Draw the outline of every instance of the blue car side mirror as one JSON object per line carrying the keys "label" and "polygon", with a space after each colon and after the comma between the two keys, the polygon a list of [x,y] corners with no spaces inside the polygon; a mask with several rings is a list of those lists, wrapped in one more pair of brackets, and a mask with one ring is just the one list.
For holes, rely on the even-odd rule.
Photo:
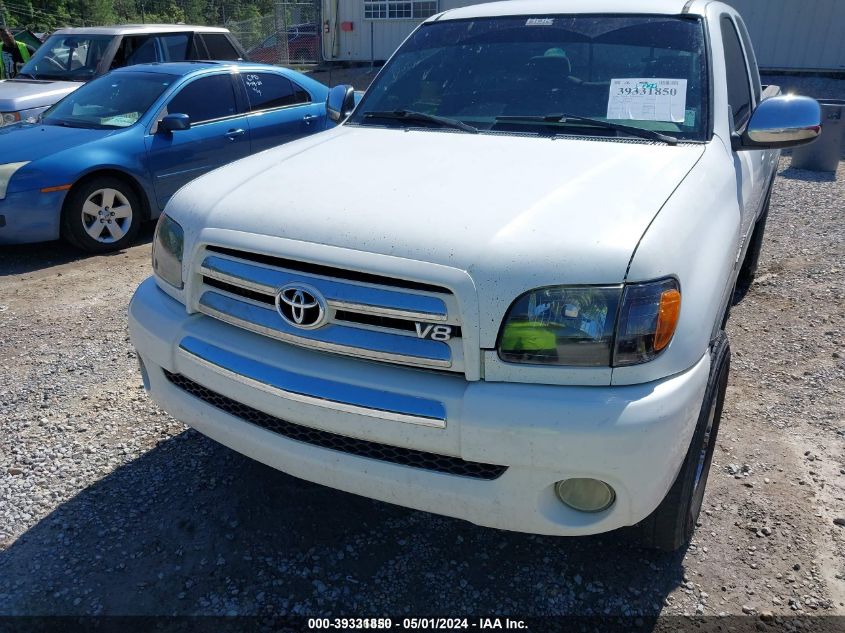
{"label": "blue car side mirror", "polygon": [[349,85],[338,85],[330,89],[326,102],[327,114],[330,120],[334,122],[340,122],[349,116],[357,103],[354,88]]}
{"label": "blue car side mirror", "polygon": [[173,132],[190,129],[191,124],[189,115],[181,113],[167,114],[159,123],[158,128],[159,131]]}

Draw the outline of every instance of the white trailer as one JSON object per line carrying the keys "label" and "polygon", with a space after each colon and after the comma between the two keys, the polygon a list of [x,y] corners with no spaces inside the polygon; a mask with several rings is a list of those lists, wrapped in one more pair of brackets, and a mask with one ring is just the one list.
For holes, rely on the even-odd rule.
{"label": "white trailer", "polygon": [[327,61],[385,61],[419,23],[438,12],[467,5],[480,4],[477,0],[322,0],[323,31],[322,48],[323,59]]}

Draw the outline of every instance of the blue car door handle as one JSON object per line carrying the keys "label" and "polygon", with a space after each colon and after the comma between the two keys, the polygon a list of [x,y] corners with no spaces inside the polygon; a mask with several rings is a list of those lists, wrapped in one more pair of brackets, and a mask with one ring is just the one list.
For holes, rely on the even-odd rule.
{"label": "blue car door handle", "polygon": [[231,129],[227,131],[226,136],[231,140],[235,140],[236,138],[245,134],[245,130],[239,128],[237,129]]}
{"label": "blue car door handle", "polygon": [[306,125],[319,118],[320,117],[316,115],[312,115],[308,114],[310,115],[305,115],[302,120],[304,121]]}

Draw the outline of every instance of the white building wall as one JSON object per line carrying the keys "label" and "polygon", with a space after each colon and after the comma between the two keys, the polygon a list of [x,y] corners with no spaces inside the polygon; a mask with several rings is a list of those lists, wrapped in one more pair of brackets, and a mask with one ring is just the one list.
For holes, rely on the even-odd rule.
{"label": "white building wall", "polygon": [[[322,0],[324,25],[328,21],[329,32],[323,34],[323,59],[330,61],[335,60],[368,61],[372,58],[378,61],[386,60],[422,20],[415,19],[364,20],[364,0]],[[441,11],[491,0],[439,0],[439,10]],[[341,31],[340,24],[344,22],[351,22],[354,29],[350,32]]]}
{"label": "white building wall", "polygon": [[[832,70],[845,71],[845,0],[725,0],[742,14],[751,35],[760,65],[765,68],[804,70]],[[329,32],[323,35],[323,56],[325,60],[369,61],[371,57],[377,61],[386,60],[416,26],[420,20],[364,20],[364,0],[322,0],[324,25],[327,20]],[[440,0],[439,9],[443,10],[485,2],[490,0]],[[339,25],[343,22],[352,22],[353,32],[342,32]]]}

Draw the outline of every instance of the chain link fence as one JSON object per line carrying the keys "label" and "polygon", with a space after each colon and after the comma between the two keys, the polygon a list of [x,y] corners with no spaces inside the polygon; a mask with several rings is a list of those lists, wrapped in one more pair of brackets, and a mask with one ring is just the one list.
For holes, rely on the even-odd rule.
{"label": "chain link fence", "polygon": [[273,13],[241,21],[230,21],[223,25],[234,34],[247,51],[248,56],[251,61],[289,66],[298,66],[321,63],[321,12],[319,0],[300,0],[275,2]]}

